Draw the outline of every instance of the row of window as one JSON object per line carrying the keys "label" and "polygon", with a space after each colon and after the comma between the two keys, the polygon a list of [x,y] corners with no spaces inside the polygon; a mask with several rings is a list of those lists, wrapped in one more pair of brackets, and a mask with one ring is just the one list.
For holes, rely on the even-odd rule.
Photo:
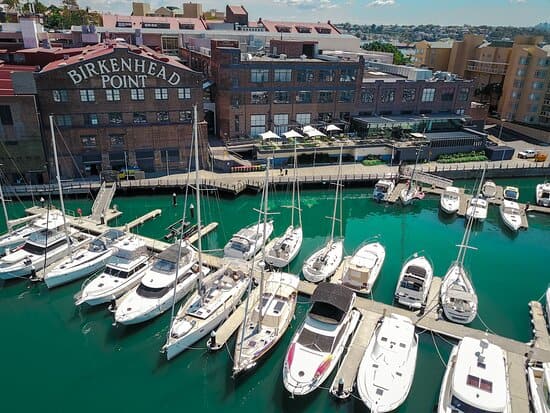
{"label": "row of window", "polygon": [[[192,110],[177,111],[177,119],[174,119],[176,115],[172,114],[172,121],[170,118],[170,114],[168,111],[148,112],[133,112],[131,119],[128,113],[126,117],[127,121],[124,122],[123,112],[113,112],[107,113],[108,124],[113,125],[121,125],[124,123],[145,124],[150,122],[163,123],[175,122],[186,123],[192,123]],[[92,113],[83,114],[83,122],[85,126],[95,127],[101,124],[100,119],[101,114]],[[73,116],[69,115],[56,115],[56,122],[59,127],[69,127],[73,126]],[[155,120],[151,121],[153,115]]]}
{"label": "row of window", "polygon": [[[80,102],[96,102],[96,90],[92,89],[81,89],[79,92]],[[53,101],[60,103],[65,103],[69,102],[69,95],[68,90],[52,90]],[[105,89],[105,97],[107,101],[121,101],[121,89]],[[139,89],[130,89],[130,100],[141,101],[145,100],[145,89],[137,88]],[[157,100],[168,100],[169,96],[169,88],[154,88],[154,98]],[[178,99],[191,99],[191,88],[177,88],[177,93]]]}
{"label": "row of window", "polygon": [[[296,82],[311,82],[315,81],[324,82],[334,82],[337,78],[341,82],[351,82],[356,80],[357,76],[357,69],[353,69],[340,69],[338,76],[336,70],[324,69],[316,71],[308,69],[299,70],[285,69],[273,69],[272,82],[291,82],[293,78],[293,72],[296,72]],[[250,69],[250,81],[253,83],[262,83],[269,82],[271,70],[269,69]]]}
{"label": "row of window", "polygon": [[[550,58],[539,58],[537,62],[537,65],[543,67],[550,66]],[[519,64],[522,65],[528,65],[530,62],[530,58],[526,56],[521,56],[519,59]]]}

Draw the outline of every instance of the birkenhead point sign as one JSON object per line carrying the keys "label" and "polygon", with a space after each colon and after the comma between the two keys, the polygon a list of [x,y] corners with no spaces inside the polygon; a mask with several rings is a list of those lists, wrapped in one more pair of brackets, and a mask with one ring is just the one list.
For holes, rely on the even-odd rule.
{"label": "birkenhead point sign", "polygon": [[135,58],[111,58],[85,63],[67,72],[67,73],[75,86],[85,80],[95,77],[100,77],[103,88],[111,88],[115,89],[126,88],[144,88],[146,85],[146,80],[151,77],[162,79],[171,85],[176,86],[180,83],[181,77],[177,72],[171,71],[167,72],[166,65],[147,59]]}

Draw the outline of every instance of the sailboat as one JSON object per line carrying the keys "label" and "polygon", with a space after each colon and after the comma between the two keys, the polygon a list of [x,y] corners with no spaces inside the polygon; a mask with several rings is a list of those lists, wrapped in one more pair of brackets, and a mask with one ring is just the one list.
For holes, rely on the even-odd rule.
{"label": "sailboat", "polygon": [[[308,281],[315,282],[323,281],[333,275],[340,264],[343,257],[342,219],[342,202],[340,202],[340,219],[335,218],[338,208],[338,202],[341,197],[341,176],[342,156],[343,146],[341,146],[340,151],[338,171],[336,184],[334,206],[333,211],[330,238],[324,247],[314,253],[304,262],[302,270],[304,276]],[[334,239],[335,225],[336,221],[339,221],[340,227],[340,238]]]}
{"label": "sailboat", "polygon": [[468,246],[474,219],[468,219],[465,232],[460,245],[458,255],[456,261],[452,263],[442,281],[440,292],[440,300],[445,315],[450,321],[462,324],[467,324],[473,321],[477,314],[478,304],[478,299],[468,272],[464,266],[464,261],[467,249],[472,248]]}
{"label": "sailboat", "polygon": [[[302,222],[300,203],[300,194],[297,179],[297,163],[296,140],[294,146],[294,177],[292,187],[292,203],[291,224],[282,236],[274,239],[268,246],[264,259],[265,262],[275,267],[280,268],[287,266],[297,255],[301,247],[303,239]],[[294,225],[295,209],[298,213],[298,226]],[[294,204],[297,199],[297,206]]]}
{"label": "sailboat", "polygon": [[[162,349],[166,354],[167,359],[170,360],[207,335],[229,316],[241,300],[250,281],[250,277],[243,271],[229,269],[228,264],[224,266],[204,279],[199,271],[198,290],[187,299],[174,317],[174,302],[172,308],[171,324],[166,342]],[[202,257],[201,226],[201,203],[198,150],[197,111],[196,105],[194,111],[194,129],[193,127],[195,158],[195,178],[198,246],[197,250],[199,268],[203,268]]]}
{"label": "sailboat", "polygon": [[[276,345],[287,329],[293,317],[296,304],[299,279],[296,275],[280,272],[264,273],[265,265],[262,265],[258,294],[249,295],[246,302],[245,315],[238,332],[233,361],[233,374],[236,375],[245,371],[252,369],[267,352]],[[268,195],[269,159],[266,171],[266,181],[263,204],[264,225],[267,220],[268,210]],[[263,247],[263,255],[265,255],[265,247]]]}
{"label": "sailboat", "polygon": [[484,168],[482,174],[480,183],[476,194],[470,201],[465,214],[466,218],[476,220],[482,222],[486,219],[488,211],[488,201],[484,197],[482,193],[483,184],[485,175],[486,168]]}
{"label": "sailboat", "polygon": [[408,205],[412,203],[416,199],[423,199],[425,195],[421,187],[416,185],[415,176],[416,169],[418,163],[419,155],[422,151],[418,148],[415,164],[407,187],[403,189],[399,195],[400,200],[403,205]]}

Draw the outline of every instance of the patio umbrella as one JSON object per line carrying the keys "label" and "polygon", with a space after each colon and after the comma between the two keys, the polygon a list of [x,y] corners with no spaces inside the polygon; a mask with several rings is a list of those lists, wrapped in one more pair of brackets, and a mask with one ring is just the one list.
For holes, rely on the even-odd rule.
{"label": "patio umbrella", "polygon": [[341,131],[342,129],[337,126],[333,124],[331,124],[326,127],[326,131],[329,132],[337,131]]}
{"label": "patio umbrella", "polygon": [[281,139],[280,136],[269,130],[270,131],[265,132],[261,134],[260,135],[263,141],[264,140],[277,139]]}
{"label": "patio umbrella", "polygon": [[290,138],[303,138],[303,136],[299,133],[294,130],[290,130],[290,131],[283,133],[283,134],[287,139]]}
{"label": "patio umbrella", "polygon": [[307,126],[303,128],[303,132],[309,137],[323,136],[327,136],[315,128],[312,128],[314,127],[307,125],[309,126]]}

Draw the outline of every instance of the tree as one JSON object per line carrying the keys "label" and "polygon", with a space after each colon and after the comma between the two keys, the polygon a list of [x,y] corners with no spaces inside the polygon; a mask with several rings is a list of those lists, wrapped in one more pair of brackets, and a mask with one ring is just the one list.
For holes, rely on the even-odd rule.
{"label": "tree", "polygon": [[20,10],[21,3],[20,0],[4,0],[3,3],[8,6],[9,9],[18,10],[16,11]]}
{"label": "tree", "polygon": [[402,65],[406,64],[410,62],[409,58],[404,56],[402,52],[395,46],[391,44],[376,41],[363,45],[362,44],[362,48],[366,50],[386,52],[393,53],[393,63],[398,65]]}

